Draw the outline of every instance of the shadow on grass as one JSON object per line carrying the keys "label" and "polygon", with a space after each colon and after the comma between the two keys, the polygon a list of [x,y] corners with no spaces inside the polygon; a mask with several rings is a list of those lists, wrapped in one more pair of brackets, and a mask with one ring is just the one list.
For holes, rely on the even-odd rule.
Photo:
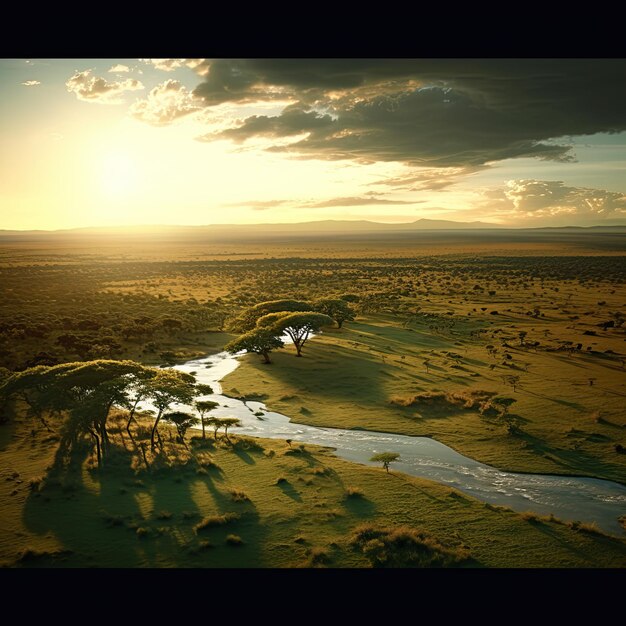
{"label": "shadow on grass", "polygon": [[[181,567],[204,566],[217,567],[260,566],[263,545],[267,532],[262,526],[255,505],[248,500],[238,501],[216,483],[226,484],[219,469],[209,467],[208,471],[193,457],[183,462],[172,453],[168,459],[175,464],[158,468],[150,472],[137,472],[132,465],[133,455],[121,445],[111,447],[108,466],[100,470],[86,470],[83,466],[89,452],[87,446],[77,450],[63,469],[55,468],[48,473],[43,490],[31,492],[24,506],[24,524],[29,531],[38,535],[55,535],[62,547],[59,558],[52,558],[49,566],[144,567]],[[238,514],[228,524],[196,531],[196,527],[207,514],[219,516],[231,512]],[[239,534],[244,542],[236,546],[226,542],[227,534]],[[34,558],[18,564],[29,567],[38,566],[44,561]]]}
{"label": "shadow on grass", "polygon": [[299,493],[296,489],[289,481],[285,479],[277,483],[277,485],[283,493],[291,499],[297,502],[302,502],[302,498]]}

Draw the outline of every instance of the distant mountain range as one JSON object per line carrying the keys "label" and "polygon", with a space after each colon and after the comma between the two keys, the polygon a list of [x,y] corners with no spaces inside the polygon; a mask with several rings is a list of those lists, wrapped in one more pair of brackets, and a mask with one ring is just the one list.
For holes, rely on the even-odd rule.
{"label": "distant mountain range", "polygon": [[301,236],[326,234],[331,235],[405,233],[424,231],[456,231],[479,230],[530,231],[574,231],[617,232],[626,231],[626,223],[609,225],[526,228],[514,228],[481,221],[463,222],[422,218],[409,223],[382,223],[365,220],[328,220],[292,223],[226,224],[200,225],[151,225],[120,227],[92,227],[57,230],[0,230],[0,239],[38,239],[52,237],[70,238],[90,236],[99,237],[155,236],[172,237],[195,237],[204,238],[241,236],[245,237],[283,235]]}

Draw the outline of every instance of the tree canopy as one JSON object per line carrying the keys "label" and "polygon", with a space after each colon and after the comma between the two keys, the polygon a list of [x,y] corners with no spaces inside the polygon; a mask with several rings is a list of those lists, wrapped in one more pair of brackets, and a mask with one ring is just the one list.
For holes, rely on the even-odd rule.
{"label": "tree canopy", "polygon": [[191,404],[195,396],[196,391],[195,386],[195,377],[189,374],[173,369],[160,369],[152,379],[150,379],[148,386],[150,396],[154,405],[158,410],[151,434],[151,448],[155,449],[155,438],[158,432],[158,425],[163,413],[169,409],[171,405],[175,403],[184,404]]}
{"label": "tree canopy", "polygon": [[206,438],[205,427],[208,422],[208,418],[205,418],[205,414],[218,407],[219,403],[213,401],[205,400],[197,400],[194,404],[195,409],[197,410],[200,415],[200,417],[202,428],[202,438],[205,439]]}
{"label": "tree canopy", "polygon": [[195,416],[187,412],[179,411],[165,413],[162,418],[162,419],[175,425],[180,443],[185,445],[185,434],[189,428],[198,424],[200,420]]}
{"label": "tree canopy", "polygon": [[262,302],[255,305],[245,311],[238,317],[230,323],[230,329],[236,332],[245,333],[255,328],[259,319],[269,313],[282,312],[288,311],[289,312],[310,311],[314,308],[311,302],[288,299],[275,300]]}
{"label": "tree canopy", "polygon": [[353,321],[355,318],[354,312],[346,300],[337,298],[322,298],[315,301],[314,304],[315,310],[321,313],[328,315],[336,321],[339,328],[342,328],[343,323],[346,321]]}
{"label": "tree canopy", "polygon": [[148,380],[155,371],[132,361],[96,360],[95,361],[68,363],[52,366],[37,366],[9,376],[0,383],[0,396],[6,398],[17,395],[24,399],[34,413],[40,416],[45,412],[56,413],[67,411],[70,416],[65,425],[62,443],[64,448],[69,449],[82,433],[87,433],[91,435],[96,445],[99,465],[102,461],[108,445],[107,420],[112,406],[128,407],[131,403],[130,389],[140,380]]}
{"label": "tree canopy", "polygon": [[272,350],[285,346],[283,342],[270,328],[255,328],[228,343],[224,349],[232,354],[234,354],[242,350],[262,355],[266,364],[272,363],[269,355]]}
{"label": "tree canopy", "polygon": [[301,352],[302,348],[312,332],[319,332],[323,326],[327,326],[333,324],[333,319],[327,315],[311,311],[290,313],[284,312],[270,313],[260,318],[257,323],[259,328],[266,328],[276,335],[280,335],[286,333],[293,341],[298,357],[302,356]]}
{"label": "tree canopy", "polygon": [[391,462],[397,461],[400,457],[400,453],[390,452],[383,452],[374,455],[370,459],[370,461],[375,462],[381,462],[385,470],[389,473],[389,466]]}

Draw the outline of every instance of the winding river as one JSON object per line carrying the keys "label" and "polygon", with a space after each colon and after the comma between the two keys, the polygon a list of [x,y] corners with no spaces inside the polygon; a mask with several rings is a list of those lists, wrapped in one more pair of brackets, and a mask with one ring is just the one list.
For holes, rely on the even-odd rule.
{"label": "winding river", "polygon": [[[285,439],[334,448],[337,456],[350,461],[368,465],[376,465],[368,460],[374,453],[386,451],[400,452],[400,460],[394,463],[393,470],[433,480],[453,487],[482,501],[497,505],[503,505],[520,512],[531,511],[540,514],[553,514],[561,519],[595,523],[604,531],[619,535],[624,534],[617,517],[626,514],[626,487],[614,482],[592,478],[505,472],[463,456],[447,446],[430,438],[371,431],[316,427],[299,424],[282,414],[270,411],[262,402],[239,400],[222,394],[221,380],[239,366],[238,356],[222,352],[207,357],[189,361],[174,368],[182,371],[195,374],[198,382],[211,385],[215,393],[201,398],[218,402],[220,406],[210,413],[218,417],[235,416],[241,419],[243,426],[232,431],[256,437]],[[146,402],[140,408],[152,408]],[[254,416],[259,411],[263,412],[262,417]]]}

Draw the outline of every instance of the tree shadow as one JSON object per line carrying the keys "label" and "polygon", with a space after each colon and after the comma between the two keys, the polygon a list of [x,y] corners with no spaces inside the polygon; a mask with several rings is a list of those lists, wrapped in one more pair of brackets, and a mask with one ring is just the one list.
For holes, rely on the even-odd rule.
{"label": "tree shadow", "polygon": [[375,504],[365,496],[361,495],[347,495],[343,502],[344,508],[356,517],[365,518],[371,518],[375,513],[377,508]]}
{"label": "tree shadow", "polygon": [[286,479],[284,479],[277,483],[277,485],[283,493],[291,499],[297,502],[303,502],[302,498],[300,494],[292,484]]}

